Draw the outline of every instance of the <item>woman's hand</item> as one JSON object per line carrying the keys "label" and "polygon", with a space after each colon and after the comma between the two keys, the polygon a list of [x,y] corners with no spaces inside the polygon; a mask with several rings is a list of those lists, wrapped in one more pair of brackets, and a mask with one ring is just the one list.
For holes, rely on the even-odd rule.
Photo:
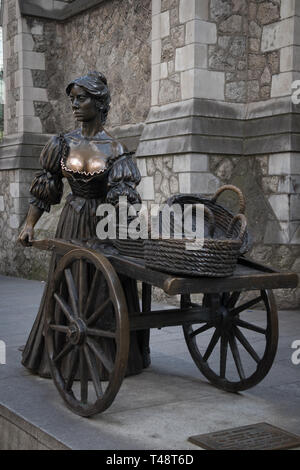
{"label": "woman's hand", "polygon": [[18,240],[23,246],[27,247],[32,246],[32,242],[34,238],[34,228],[30,225],[25,225],[25,226],[19,235]]}

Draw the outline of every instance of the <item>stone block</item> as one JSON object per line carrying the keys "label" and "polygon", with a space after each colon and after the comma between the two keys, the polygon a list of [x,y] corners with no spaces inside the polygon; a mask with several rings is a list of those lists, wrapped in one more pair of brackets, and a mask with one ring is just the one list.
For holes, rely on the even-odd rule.
{"label": "stone block", "polygon": [[209,173],[199,173],[195,172],[191,174],[191,184],[190,188],[192,193],[196,192],[197,193],[208,194],[215,193],[219,186],[220,186],[220,182],[218,178],[213,175]]}
{"label": "stone block", "polygon": [[300,243],[300,226],[299,222],[294,222],[290,224],[290,228],[291,238],[290,243],[293,244],[299,245]]}
{"label": "stone block", "polygon": [[298,194],[296,195],[291,195],[290,198],[290,220],[295,221],[299,221],[300,219],[300,195]]}
{"label": "stone block", "polygon": [[197,69],[195,71],[195,98],[202,98],[218,100],[224,100],[224,94],[225,74],[222,72],[213,72],[205,70]]}
{"label": "stone block", "polygon": [[41,122],[39,118],[34,116],[21,116],[18,121],[18,132],[22,133],[24,132],[41,133],[43,132],[43,128]]}
{"label": "stone block", "polygon": [[0,212],[3,212],[5,209],[4,201],[4,197],[2,196],[0,196]]}
{"label": "stone block", "polygon": [[222,72],[214,72],[205,70],[197,69],[182,72],[181,77],[182,95],[182,99],[200,98],[204,98],[218,100],[224,100],[224,94],[225,74]]}
{"label": "stone block", "polygon": [[32,72],[30,69],[23,69],[15,72],[15,86],[16,88],[29,87],[33,87],[33,83]]}
{"label": "stone block", "polygon": [[9,224],[10,228],[15,229],[16,229],[20,228],[21,224],[21,219],[19,215],[17,214],[13,214],[9,216]]}
{"label": "stone block", "polygon": [[160,64],[154,64],[156,65],[152,65],[152,69],[151,80],[152,82],[157,81],[160,79]]}
{"label": "stone block", "polygon": [[209,4],[208,0],[180,0],[179,7],[179,17],[180,23],[185,23],[189,21],[197,18],[198,19],[207,20],[209,16]]}
{"label": "stone block", "polygon": [[287,195],[273,195],[269,197],[269,202],[272,208],[275,215],[279,221],[288,221],[289,219],[289,196]]}
{"label": "stone block", "polygon": [[166,12],[161,13],[160,18],[160,37],[163,38],[170,35],[170,16],[169,11],[164,11]]}
{"label": "stone block", "polygon": [[266,227],[264,238],[264,243],[267,244],[285,244],[289,243],[290,239],[289,232],[289,224],[284,222],[285,223],[281,223],[274,221],[271,221],[267,222]]}
{"label": "stone block", "polygon": [[33,51],[34,47],[34,41],[31,34],[27,34],[23,33],[25,34],[19,34],[15,36],[14,41],[14,52],[27,51]]}
{"label": "stone block", "polygon": [[34,22],[31,27],[30,30],[31,34],[34,35],[43,35],[44,31],[44,27],[43,23]]}
{"label": "stone block", "polygon": [[166,79],[168,76],[168,66],[167,62],[164,62],[160,64],[160,79]]}
{"label": "stone block", "polygon": [[20,52],[19,53],[19,68],[21,69],[25,68],[32,69],[46,70],[45,60],[45,56],[43,53],[28,51],[22,51]]}
{"label": "stone block", "polygon": [[279,153],[281,154],[270,155],[269,160],[269,174],[272,175],[289,175],[291,171],[291,158],[290,153]]}
{"label": "stone block", "polygon": [[169,11],[166,11],[158,15],[153,16],[152,19],[152,39],[153,41],[159,39],[169,36],[170,32],[170,20]]}
{"label": "stone block", "polygon": [[179,176],[179,189],[180,193],[191,193],[191,177],[190,173],[180,173]]}
{"label": "stone block", "polygon": [[16,102],[16,113],[17,117],[26,116],[35,116],[35,112],[33,102],[31,101],[25,100],[20,101]]}
{"label": "stone block", "polygon": [[14,210],[15,214],[24,216],[27,214],[29,206],[29,198],[27,197],[23,197],[21,198],[16,198],[13,200],[14,204]]}
{"label": "stone block", "polygon": [[159,64],[161,61],[161,39],[157,39],[152,41],[152,65]]}
{"label": "stone block", "polygon": [[294,79],[294,74],[291,72],[284,72],[279,74],[272,77],[271,96],[272,98],[284,96],[290,96],[292,93],[292,84],[295,78]]}
{"label": "stone block", "polygon": [[29,195],[29,187],[28,183],[27,183],[14,182],[10,183],[10,194],[11,198],[28,197]]}
{"label": "stone block", "polygon": [[279,6],[274,4],[270,2],[264,2],[259,5],[258,8],[257,14],[257,18],[260,23],[260,24],[265,25],[273,22],[279,19],[280,15]]}
{"label": "stone block", "polygon": [[294,44],[294,18],[288,18],[278,22],[274,23],[263,27],[262,40],[261,48],[262,52],[266,52],[282,48]]}
{"label": "stone block", "polygon": [[152,39],[153,41],[159,39],[160,39],[160,15],[156,15],[152,17]]}
{"label": "stone block", "polygon": [[205,21],[199,20],[191,20],[186,25],[186,44],[198,43],[203,44],[215,44],[217,40],[217,33],[216,24]]}
{"label": "stone block", "polygon": [[202,44],[190,44],[176,50],[175,65],[175,71],[184,71],[193,68],[202,68],[207,69],[207,46]]}
{"label": "stone block", "polygon": [[285,47],[280,50],[280,72],[283,72],[292,71],[294,67],[294,46],[287,46],[289,47]]}
{"label": "stone block", "polygon": [[146,177],[147,175],[146,159],[144,158],[137,158],[137,160],[136,160],[138,168],[142,177]]}
{"label": "stone block", "polygon": [[152,15],[158,15],[161,11],[161,0],[152,0]]}
{"label": "stone block", "polygon": [[300,175],[300,153],[292,153],[290,157],[290,162],[291,174],[294,175]]}
{"label": "stone block", "polygon": [[201,172],[207,172],[208,168],[208,156],[204,154],[185,154],[181,155],[175,155],[173,162],[173,172],[177,173],[181,173],[194,171]]}
{"label": "stone block", "polygon": [[142,200],[154,200],[154,184],[153,177],[143,177],[138,187],[138,192],[140,193]]}
{"label": "stone block", "polygon": [[48,102],[48,99],[47,90],[43,88],[39,88],[31,87],[24,86],[24,87],[20,89],[20,100],[37,101],[41,101]]}
{"label": "stone block", "polygon": [[233,15],[231,16],[220,23],[219,28],[220,32],[228,34],[235,34],[239,32],[242,32],[243,18],[241,15]]}
{"label": "stone block", "polygon": [[151,92],[151,102],[152,106],[154,106],[158,105],[159,91],[159,81],[153,81],[151,87],[152,91]]}
{"label": "stone block", "polygon": [[285,0],[281,2],[280,15],[282,19],[292,17],[295,15],[299,16],[300,14],[300,5],[298,0]]}

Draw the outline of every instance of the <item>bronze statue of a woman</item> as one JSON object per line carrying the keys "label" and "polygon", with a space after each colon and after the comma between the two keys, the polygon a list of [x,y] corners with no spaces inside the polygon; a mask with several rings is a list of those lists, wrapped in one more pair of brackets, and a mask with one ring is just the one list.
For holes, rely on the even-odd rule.
{"label": "bronze statue of a woman", "polygon": [[[98,72],[93,72],[74,80],[66,87],[66,93],[70,98],[74,116],[81,124],[81,128],[66,134],[52,137],[41,153],[40,161],[43,169],[35,176],[30,189],[32,197],[24,228],[19,235],[19,241],[25,246],[29,247],[34,235],[34,227],[45,210],[49,212],[51,205],[60,203],[63,192],[63,178],[67,179],[72,191],[66,199],[66,203],[62,211],[55,237],[67,240],[79,240],[96,239],[96,210],[100,203],[107,202],[117,205],[120,196],[126,196],[129,202],[133,204],[141,201],[136,188],[140,181],[140,174],[132,158],[132,154],[103,129],[110,106],[110,94],[105,76]],[[37,316],[23,351],[22,364],[33,372],[43,377],[50,377],[43,331],[47,304],[47,283]],[[136,332],[131,332],[130,347],[127,375],[138,373],[149,364],[148,348],[143,336]],[[122,280],[129,311],[139,311],[137,290],[135,282],[125,277]],[[52,278],[58,259],[57,255],[53,255],[51,260],[48,281]],[[109,351],[113,347],[108,343],[105,348]],[[104,289],[101,295],[105,295]]]}

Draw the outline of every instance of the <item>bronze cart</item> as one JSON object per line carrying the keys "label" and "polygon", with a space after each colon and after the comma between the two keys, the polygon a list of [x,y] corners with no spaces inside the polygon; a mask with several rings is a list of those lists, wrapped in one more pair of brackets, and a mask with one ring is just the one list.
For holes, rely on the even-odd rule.
{"label": "bronze cart", "polygon": [[[105,244],[70,242],[56,239],[34,241],[33,246],[39,249],[53,251],[61,256],[51,282],[49,306],[45,327],[45,337],[52,377],[59,392],[69,408],[80,416],[90,416],[103,411],[111,405],[122,383],[127,366],[130,336],[130,331],[181,325],[187,346],[196,365],[208,380],[221,389],[232,392],[245,390],[259,383],[270,370],[276,353],[278,341],[278,321],[276,304],[272,289],[297,287],[299,277],[293,273],[281,273],[245,258],[240,258],[234,275],[226,278],[185,278],[146,269],[143,260],[122,256]],[[120,274],[142,282],[142,312],[128,312],[124,292],[119,278]],[[181,307],[169,310],[151,311],[151,286],[161,287],[168,295],[181,295]],[[90,305],[101,272],[105,279],[110,294],[102,305]],[[101,344],[102,338],[109,338],[115,342],[115,356],[109,358]],[[262,311],[262,321],[253,322],[243,316],[245,311],[249,317],[249,309],[256,306]],[[99,319],[109,304],[113,313],[113,319],[99,327]],[[93,266],[94,275],[90,285],[86,285],[84,271],[88,263]],[[191,301],[191,294],[204,293],[201,306]],[[70,360],[67,377],[63,372],[63,360]],[[106,370],[106,380],[99,374],[99,363],[102,370]],[[245,363],[241,351],[252,361],[248,369],[248,358]],[[78,275],[73,276],[75,264]],[[208,341],[207,332],[213,333]],[[203,337],[205,346],[200,345]],[[255,296],[248,299],[251,292]]]}

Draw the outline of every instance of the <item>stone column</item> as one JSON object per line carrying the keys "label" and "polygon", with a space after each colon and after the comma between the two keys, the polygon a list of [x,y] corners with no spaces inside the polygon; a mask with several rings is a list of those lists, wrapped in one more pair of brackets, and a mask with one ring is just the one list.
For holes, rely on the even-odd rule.
{"label": "stone column", "polygon": [[142,174],[141,192],[144,200],[161,202],[175,192],[192,192],[213,193],[218,186],[219,180],[208,172],[208,160],[203,143],[198,145],[199,139],[195,131],[196,120],[201,118],[201,111],[197,106],[196,98],[202,98],[208,100],[224,100],[224,73],[208,71],[208,46],[217,42],[216,25],[209,21],[209,0],[153,0],[152,5],[152,105],[137,152],[138,160]]}
{"label": "stone column", "polygon": [[43,25],[40,21],[31,19],[27,20],[21,16],[18,0],[8,0],[3,3],[3,33],[5,100],[4,111],[4,138],[0,146],[0,206],[2,242],[0,252],[0,268],[2,272],[15,274],[15,267],[17,257],[19,270],[21,272],[22,259],[24,259],[24,250],[15,244],[20,229],[28,209],[29,195],[29,189],[35,169],[39,168],[39,157],[42,147],[50,136],[42,134],[42,126],[38,110],[48,102],[45,71],[45,58],[40,45],[40,39],[43,34]]}

